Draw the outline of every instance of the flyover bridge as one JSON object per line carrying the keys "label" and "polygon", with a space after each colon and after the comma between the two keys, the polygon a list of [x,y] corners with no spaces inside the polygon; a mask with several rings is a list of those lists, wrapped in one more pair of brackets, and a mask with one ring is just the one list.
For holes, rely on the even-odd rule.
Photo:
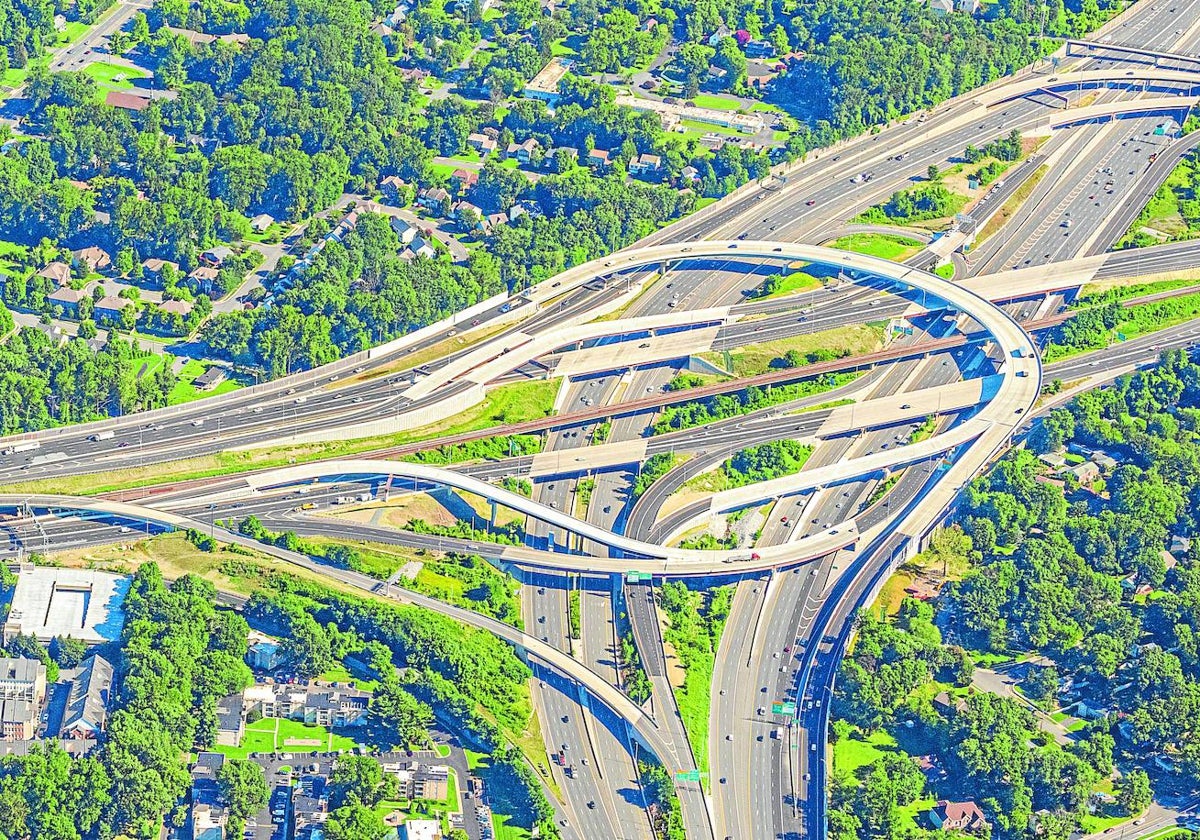
{"label": "flyover bridge", "polygon": [[1157,67],[1159,61],[1172,61],[1193,64],[1200,70],[1200,57],[1167,51],[1143,48],[1129,45],[1100,42],[1081,39],[1067,39],[1066,44],[1067,57],[1081,56],[1094,57],[1097,50],[1111,51],[1153,59]]}

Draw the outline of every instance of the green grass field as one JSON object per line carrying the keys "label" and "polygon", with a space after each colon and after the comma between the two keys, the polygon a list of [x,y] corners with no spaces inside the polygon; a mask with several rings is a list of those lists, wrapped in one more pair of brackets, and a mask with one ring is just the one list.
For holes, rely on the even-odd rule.
{"label": "green grass field", "polygon": [[168,397],[168,404],[172,405],[187,402],[208,396],[225,393],[236,390],[243,386],[234,379],[227,379],[210,391],[200,391],[192,384],[195,378],[199,376],[207,369],[207,365],[194,359],[187,362],[178,374],[178,381]]}
{"label": "green grass field", "polygon": [[697,108],[698,107],[724,111],[737,111],[743,106],[739,101],[733,98],[724,96],[704,93],[699,93],[689,101],[693,102]]}
{"label": "green grass field", "polygon": [[132,79],[147,77],[151,74],[141,70],[103,62],[91,62],[84,68],[84,73],[92,78],[101,86],[110,89],[126,90],[134,87]]}
{"label": "green grass field", "polygon": [[[265,718],[247,725],[241,744],[236,747],[228,746],[217,746],[213,749],[231,758],[246,758],[251,752],[284,752],[296,754],[306,754],[331,750],[352,749],[360,744],[353,739],[332,733],[324,727],[306,724],[295,720]],[[315,739],[320,744],[306,745],[295,742]]]}
{"label": "green grass field", "polygon": [[819,288],[823,285],[819,279],[802,271],[797,271],[784,276],[774,291],[765,298],[773,298],[780,297],[795,293]]}
{"label": "green grass field", "polygon": [[831,247],[894,261],[902,261],[921,251],[922,245],[919,241],[905,236],[873,233],[858,233],[840,238],[831,243]]}

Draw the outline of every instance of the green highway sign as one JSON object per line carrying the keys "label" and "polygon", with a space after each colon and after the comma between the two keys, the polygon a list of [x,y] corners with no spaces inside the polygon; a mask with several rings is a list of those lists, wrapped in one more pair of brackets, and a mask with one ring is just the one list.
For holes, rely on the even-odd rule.
{"label": "green highway sign", "polygon": [[781,702],[772,704],[772,713],[778,715],[796,715],[796,703],[788,701],[790,702]]}
{"label": "green highway sign", "polygon": [[626,582],[633,583],[644,582],[648,582],[652,580],[652,573],[638,572],[631,571],[626,574]]}
{"label": "green highway sign", "polygon": [[700,779],[700,771],[698,770],[682,771],[677,771],[675,774],[676,781],[683,782],[689,782],[687,781],[698,782]]}

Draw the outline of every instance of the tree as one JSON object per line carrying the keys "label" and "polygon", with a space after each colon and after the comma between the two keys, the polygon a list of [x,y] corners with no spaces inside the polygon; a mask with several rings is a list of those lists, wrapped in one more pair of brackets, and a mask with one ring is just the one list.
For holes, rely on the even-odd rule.
{"label": "tree", "polygon": [[346,805],[362,805],[369,808],[375,805],[379,798],[381,785],[383,780],[382,770],[378,762],[369,756],[346,755],[339,758],[331,778],[332,793],[331,800],[335,807]]}
{"label": "tree", "polygon": [[324,836],[330,840],[381,840],[388,836],[390,830],[384,823],[382,817],[371,808],[358,804],[341,806],[332,811],[324,825]]}
{"label": "tree", "polygon": [[417,699],[394,680],[384,681],[371,700],[368,713],[367,724],[373,738],[382,746],[392,747],[398,745],[423,746],[429,743],[429,728],[433,722],[433,714],[431,708]]}
{"label": "tree", "polygon": [[1125,775],[1117,796],[1118,803],[1127,815],[1136,815],[1148,808],[1152,800],[1152,794],[1148,774],[1144,771],[1139,769],[1131,771]]}
{"label": "tree", "polygon": [[82,662],[87,650],[87,643],[82,640],[69,637],[58,636],[51,640],[49,647],[49,654],[61,668],[75,668]]}
{"label": "tree", "polygon": [[230,836],[237,837],[240,833],[239,828],[249,816],[256,813],[267,805],[270,792],[262,768],[250,761],[241,759],[227,759],[217,773],[217,782],[221,795],[229,809],[229,819],[234,828],[230,830]]}
{"label": "tree", "polygon": [[927,179],[932,182],[938,181],[940,177],[940,170],[938,166],[934,164],[930,164],[927,169]]}

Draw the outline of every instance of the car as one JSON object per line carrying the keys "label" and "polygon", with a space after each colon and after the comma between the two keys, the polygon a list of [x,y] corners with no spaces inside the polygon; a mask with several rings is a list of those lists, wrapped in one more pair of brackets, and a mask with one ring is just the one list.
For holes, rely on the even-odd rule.
{"label": "car", "polygon": [[473,326],[477,326],[481,324],[481,319],[477,318],[476,318],[472,320],[471,325]]}
{"label": "car", "polygon": [[733,739],[731,734],[726,734],[725,739],[728,742],[732,742]]}
{"label": "car", "polygon": [[780,522],[783,524],[787,524],[789,522],[789,518],[785,515],[780,518]]}
{"label": "car", "polygon": [[814,206],[816,202],[815,199],[811,199],[807,201],[806,202],[806,206]]}
{"label": "car", "polygon": [[905,403],[900,406],[901,410],[907,410],[911,408],[911,404],[907,403]]}
{"label": "car", "polygon": [[360,396],[353,398],[352,403],[356,404],[364,402],[364,398]]}

